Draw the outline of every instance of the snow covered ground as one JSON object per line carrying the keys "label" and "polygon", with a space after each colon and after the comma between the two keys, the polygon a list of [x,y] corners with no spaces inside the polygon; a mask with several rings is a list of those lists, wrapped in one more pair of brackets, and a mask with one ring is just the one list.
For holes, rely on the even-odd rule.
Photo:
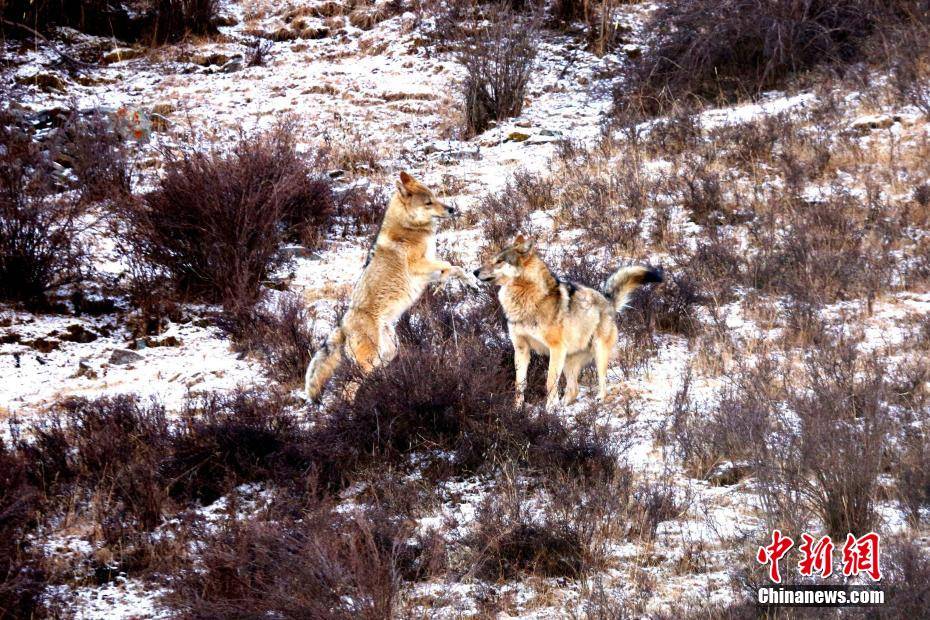
{"label": "snow covered ground", "polygon": [[[268,127],[285,114],[294,116],[304,149],[326,144],[360,143],[376,151],[381,170],[354,171],[350,181],[387,189],[397,171],[404,169],[433,187],[454,187],[445,197],[467,213],[485,193],[501,189],[515,171],[548,172],[560,137],[592,144],[599,138],[610,104],[610,87],[598,77],[612,65],[623,61],[624,50],[598,58],[567,36],[545,33],[542,38],[524,113],[469,141],[457,140],[450,130],[457,123],[457,85],[463,74],[455,59],[430,47],[420,34],[430,18],[407,10],[364,31],[345,23],[342,35],[271,43],[266,65],[225,72],[217,64],[201,65],[193,57],[218,53],[231,60],[247,54],[251,28],[273,29],[281,17],[272,13],[261,17],[262,0],[224,0],[223,12],[236,17],[238,24],[222,28],[222,39],[169,46],[99,68],[85,84],[69,81],[63,93],[27,87],[16,104],[37,112],[59,106],[159,109],[170,121],[168,133],[154,134],[154,143],[140,146],[136,157],[155,175],[159,165],[157,145],[169,145],[188,133],[221,141],[236,137],[242,129]],[[7,308],[0,309],[0,418],[41,416],[46,407],[65,396],[130,393],[158,397],[172,411],[189,395],[272,381],[256,361],[235,353],[228,339],[206,319],[210,309],[189,308],[147,347],[130,349],[131,333],[123,323],[124,300],[116,298],[117,311],[99,316],[37,315]],[[658,334],[655,352],[641,373],[627,379],[612,371],[611,383],[635,402],[636,418],[630,423],[620,408],[604,407],[598,416],[632,436],[626,458],[639,477],[671,475],[688,509],[677,518],[660,524],[656,539],[646,545],[619,541],[614,551],[617,566],[601,576],[601,586],[622,598],[631,585],[634,565],[655,579],[655,607],[689,597],[726,604],[734,595],[729,569],[741,560],[735,550],[762,527],[751,485],[716,486],[688,477],[655,440],[696,351],[685,337]],[[358,278],[370,240],[332,238],[318,257],[296,259],[291,287],[305,295],[320,320],[320,336],[335,319],[332,309]],[[76,618],[156,618],[169,613],[158,609],[158,591],[130,578],[101,586],[57,587],[55,595],[69,600]],[[902,325],[930,312],[930,292],[907,292],[878,299],[861,325],[867,343],[878,347],[907,338]],[[581,600],[581,586],[557,580],[502,585],[499,594],[511,596],[513,613],[504,617],[544,618],[563,615]],[[759,103],[703,112],[701,122],[707,128],[805,108],[816,96],[770,94]],[[474,600],[479,584],[427,582],[406,593],[407,598],[443,601],[441,615],[454,618],[478,612]],[[452,519],[466,529],[486,492],[478,479],[440,490],[449,501],[423,527]],[[455,254],[466,266],[476,266],[482,245],[480,226],[444,230],[438,239],[441,250]],[[54,70],[51,54],[41,46],[18,55],[5,76],[24,77]],[[723,317],[736,338],[759,334],[736,303]],[[696,376],[691,390],[698,400],[712,402],[722,378]],[[881,508],[891,532],[904,526],[902,515],[890,502]],[[591,388],[585,387],[580,404],[562,413],[571,417],[590,403]],[[650,6],[634,5],[628,11],[634,26]],[[701,571],[682,570],[693,552],[700,556]],[[855,316],[862,306],[852,303],[834,309]],[[531,136],[525,141],[506,140],[515,130]],[[553,221],[541,214],[533,220],[551,228]]]}

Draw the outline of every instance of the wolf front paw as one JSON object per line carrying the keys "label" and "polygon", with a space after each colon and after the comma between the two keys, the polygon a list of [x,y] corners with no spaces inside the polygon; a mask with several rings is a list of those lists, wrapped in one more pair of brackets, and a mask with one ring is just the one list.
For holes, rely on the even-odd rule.
{"label": "wolf front paw", "polygon": [[460,280],[465,285],[474,290],[478,290],[481,285],[480,281],[476,278],[474,274],[457,267],[455,274],[456,278]]}

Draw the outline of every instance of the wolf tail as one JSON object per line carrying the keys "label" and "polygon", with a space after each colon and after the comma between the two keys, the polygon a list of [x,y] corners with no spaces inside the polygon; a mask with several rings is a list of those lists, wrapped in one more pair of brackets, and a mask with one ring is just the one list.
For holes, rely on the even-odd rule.
{"label": "wolf tail", "polygon": [[335,330],[331,333],[326,342],[316,353],[308,366],[305,379],[305,388],[307,396],[313,400],[317,399],[325,385],[332,376],[343,360],[343,346],[345,342],[345,334],[341,326],[337,326]]}
{"label": "wolf tail", "polygon": [[642,266],[630,266],[618,270],[607,280],[605,294],[613,303],[616,310],[618,311],[625,306],[631,293],[640,286],[647,283],[660,283],[664,279],[662,273],[654,268]]}

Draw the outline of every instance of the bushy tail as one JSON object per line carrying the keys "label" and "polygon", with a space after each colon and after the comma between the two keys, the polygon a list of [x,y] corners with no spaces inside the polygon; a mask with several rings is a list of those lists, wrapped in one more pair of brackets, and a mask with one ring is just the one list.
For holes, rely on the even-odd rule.
{"label": "bushy tail", "polygon": [[308,366],[305,381],[305,389],[308,397],[314,400],[318,398],[324,386],[332,376],[343,360],[343,346],[345,342],[345,335],[341,327],[337,327],[330,335],[325,343],[316,353]]}
{"label": "bushy tail", "polygon": [[632,266],[619,269],[607,280],[605,294],[611,299],[617,312],[624,307],[631,293],[640,286],[647,283],[658,283],[663,281],[663,277],[660,271],[654,268],[642,266]]}

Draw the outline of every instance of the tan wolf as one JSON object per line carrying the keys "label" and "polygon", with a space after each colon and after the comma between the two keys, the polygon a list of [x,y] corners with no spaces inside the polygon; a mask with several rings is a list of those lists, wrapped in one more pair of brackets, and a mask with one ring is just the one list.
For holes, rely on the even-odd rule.
{"label": "tan wolf", "polygon": [[559,381],[564,369],[566,377],[564,404],[572,402],[579,394],[578,377],[582,367],[595,360],[598,377],[598,400],[605,398],[607,367],[618,336],[615,313],[623,307],[630,293],[642,284],[663,281],[658,270],[642,266],[625,267],[615,272],[607,281],[604,293],[583,285],[562,281],[556,278],[534,250],[534,243],[520,236],[474,273],[480,280],[500,285],[498,297],[507,318],[509,335],[514,347],[516,375],[516,406],[522,405],[531,350],[549,357],[546,407],[552,409],[558,402]]}
{"label": "tan wolf", "polygon": [[381,227],[363,273],[353,292],[348,309],[338,325],[312,359],[306,372],[305,389],[310,399],[316,399],[346,355],[366,373],[378,365],[388,363],[396,354],[395,323],[420,297],[428,284],[456,278],[471,286],[478,286],[477,280],[461,268],[435,258],[435,236],[438,220],[455,215],[455,209],[439,201],[431,190],[402,171],[396,189],[387,207]]}

